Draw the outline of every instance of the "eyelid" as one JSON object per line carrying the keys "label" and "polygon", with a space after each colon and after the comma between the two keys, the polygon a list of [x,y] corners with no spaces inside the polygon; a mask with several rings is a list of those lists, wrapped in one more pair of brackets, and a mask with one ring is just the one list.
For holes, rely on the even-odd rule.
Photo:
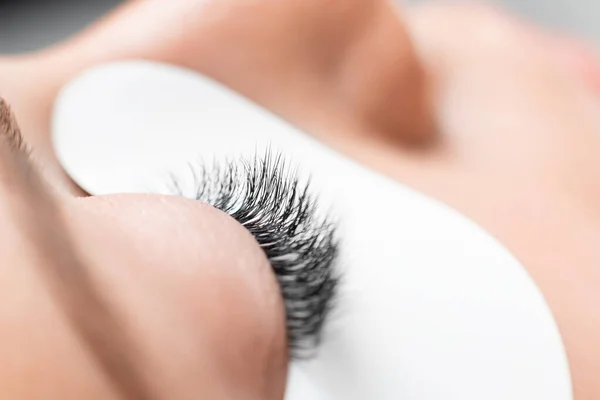
{"label": "eyelid", "polygon": [[[293,359],[309,359],[316,355],[323,336],[324,327],[335,305],[340,278],[337,267],[340,240],[337,236],[337,223],[329,217],[329,213],[319,208],[319,198],[312,193],[309,177],[305,180],[300,177],[296,168],[281,154],[268,148],[264,153],[256,153],[250,158],[243,157],[218,161],[209,166],[201,160],[188,164],[192,182],[172,170],[167,189],[168,194],[192,198],[211,205],[232,217],[252,234],[269,261],[280,288],[286,311],[288,346]],[[190,197],[187,188],[189,182],[193,188]]]}

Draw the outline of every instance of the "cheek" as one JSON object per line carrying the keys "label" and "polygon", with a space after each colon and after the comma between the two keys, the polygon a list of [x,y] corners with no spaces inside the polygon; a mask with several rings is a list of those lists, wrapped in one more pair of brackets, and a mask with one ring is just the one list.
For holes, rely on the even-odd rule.
{"label": "cheek", "polygon": [[205,205],[191,211],[186,204],[172,207],[168,202],[135,200],[120,196],[116,199],[88,199],[79,201],[81,207],[69,216],[90,262],[98,267],[98,281],[102,283],[103,293],[109,293],[111,303],[139,348],[148,378],[157,386],[155,390],[168,398],[188,396],[196,391],[216,399],[246,392],[264,394],[265,388],[280,396],[285,382],[286,354],[284,313],[275,280],[265,259],[251,237],[232,220]]}

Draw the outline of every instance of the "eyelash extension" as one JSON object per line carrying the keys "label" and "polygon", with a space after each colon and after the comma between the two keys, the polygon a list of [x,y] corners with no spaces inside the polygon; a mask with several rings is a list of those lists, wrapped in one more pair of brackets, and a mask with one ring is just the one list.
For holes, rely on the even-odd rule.
{"label": "eyelash extension", "polygon": [[[201,163],[189,165],[193,179],[194,191],[192,197],[209,204],[233,217],[252,234],[266,255],[278,280],[286,310],[288,344],[292,357],[296,359],[311,358],[322,339],[323,326],[333,306],[340,278],[335,267],[338,258],[339,246],[334,223],[327,218],[320,218],[317,213],[317,200],[310,192],[309,180],[303,184],[281,155],[275,155],[269,150],[262,156],[250,160],[229,161],[208,167]],[[172,194],[183,196],[182,181],[175,175],[171,173],[170,188]]]}

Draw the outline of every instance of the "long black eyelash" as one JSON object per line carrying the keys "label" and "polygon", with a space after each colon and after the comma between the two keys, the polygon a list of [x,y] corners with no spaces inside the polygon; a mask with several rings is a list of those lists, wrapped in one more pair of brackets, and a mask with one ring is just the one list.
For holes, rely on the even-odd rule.
{"label": "long black eyelash", "polygon": [[[280,286],[286,309],[288,341],[291,354],[295,359],[311,357],[321,340],[324,323],[332,308],[339,280],[335,267],[339,248],[334,223],[318,216],[316,198],[310,194],[308,182],[303,184],[281,155],[275,155],[268,150],[263,157],[255,157],[253,161],[228,162],[207,167],[201,163],[190,165],[194,180],[195,199],[208,203],[232,216],[254,236],[270,262]],[[172,191],[182,196],[183,191],[177,177],[172,175]]]}

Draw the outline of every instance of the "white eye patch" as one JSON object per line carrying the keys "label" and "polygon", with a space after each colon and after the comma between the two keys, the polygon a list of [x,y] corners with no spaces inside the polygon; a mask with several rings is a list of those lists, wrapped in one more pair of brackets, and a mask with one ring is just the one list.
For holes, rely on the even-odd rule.
{"label": "white eye patch", "polygon": [[495,240],[475,224],[448,207],[360,165],[330,149],[232,91],[196,73],[166,65],[146,62],[127,62],[102,66],[84,73],[65,87],[56,101],[52,137],[59,160],[72,178],[91,195],[142,191],[148,176],[200,158],[207,160],[259,153],[269,147],[282,153],[304,173],[311,175],[313,191],[319,196],[321,209],[339,220],[341,285],[337,306],[325,328],[324,340],[315,359],[292,363],[286,400],[449,400],[572,400],[571,380],[565,350],[551,312],[526,270]]}

